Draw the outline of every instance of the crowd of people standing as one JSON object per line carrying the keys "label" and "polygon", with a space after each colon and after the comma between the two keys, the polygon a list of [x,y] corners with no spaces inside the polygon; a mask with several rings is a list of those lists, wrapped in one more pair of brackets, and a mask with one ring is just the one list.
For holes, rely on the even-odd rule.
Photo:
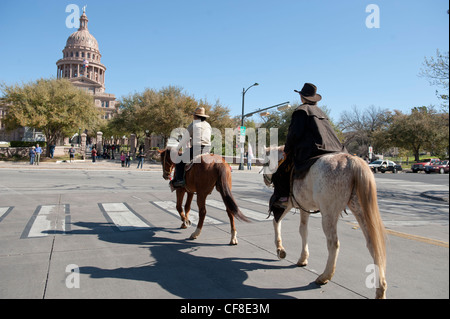
{"label": "crowd of people standing", "polygon": [[[103,153],[98,152],[95,144],[87,148],[92,150],[90,152],[92,160],[92,163],[96,163],[99,158],[111,160],[115,160],[119,153],[121,166],[128,169],[135,158],[137,161],[137,168],[142,170],[146,155],[142,144],[135,153],[128,151],[121,150],[120,146],[106,144],[103,148]],[[39,165],[41,157],[43,151],[39,144],[36,144],[36,146],[32,146],[29,150],[30,165]],[[77,151],[72,143],[71,146],[67,152],[69,156],[69,162],[71,162],[75,159],[75,155]],[[50,145],[49,150],[50,159],[54,157],[55,147],[54,145]]]}
{"label": "crowd of people standing", "polygon": [[94,164],[98,158],[109,159],[116,159],[116,155],[120,153],[120,157],[121,166],[128,168],[131,166],[131,162],[136,158],[138,161],[137,169],[142,168],[146,157],[143,144],[141,145],[136,153],[134,154],[129,151],[120,151],[120,146],[110,145],[105,145],[103,150],[103,154],[99,154],[97,150],[95,145],[93,144],[91,153],[92,161]]}

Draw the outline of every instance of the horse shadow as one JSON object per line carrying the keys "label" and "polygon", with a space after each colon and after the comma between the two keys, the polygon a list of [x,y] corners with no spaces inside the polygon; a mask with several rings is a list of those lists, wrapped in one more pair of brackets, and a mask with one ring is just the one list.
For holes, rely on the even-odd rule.
{"label": "horse shadow", "polygon": [[80,266],[80,273],[95,279],[111,278],[153,283],[157,284],[171,295],[186,299],[221,299],[254,298],[261,299],[294,298],[283,294],[292,292],[316,289],[321,288],[313,282],[303,287],[281,288],[263,288],[254,286],[246,282],[249,278],[248,272],[264,270],[263,276],[271,276],[270,271],[297,267],[295,265],[285,266],[280,265],[276,259],[229,257],[208,257],[195,254],[199,249],[229,246],[182,239],[170,238],[169,234],[180,234],[181,230],[165,228],[153,228],[147,230],[124,232],[111,232],[109,224],[101,223],[84,223],[80,222],[73,224],[85,228],[72,231],[72,235],[95,234],[102,240],[114,243],[139,245],[143,248],[148,248],[150,254],[149,263],[132,267],[121,267],[114,269],[105,269],[93,266]]}

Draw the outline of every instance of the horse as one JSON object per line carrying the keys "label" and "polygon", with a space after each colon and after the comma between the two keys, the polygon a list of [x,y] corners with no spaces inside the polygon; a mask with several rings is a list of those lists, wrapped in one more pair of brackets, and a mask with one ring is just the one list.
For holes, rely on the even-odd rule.
{"label": "horse", "polygon": [[[206,214],[206,197],[211,194],[214,188],[220,193],[225,206],[230,221],[231,229],[231,236],[230,245],[238,245],[237,234],[234,217],[242,221],[249,222],[247,218],[240,210],[231,192],[232,185],[231,168],[227,162],[220,156],[212,154],[202,154],[198,163],[194,162],[192,166],[185,174],[185,179],[186,185],[182,188],[176,188],[176,194],[177,202],[176,207],[182,221],[181,229],[185,229],[191,225],[189,218],[189,214],[193,197],[196,192],[197,196],[197,202],[199,210],[199,219],[196,230],[190,236],[191,240],[197,239],[200,235]],[[169,147],[164,150],[159,152],[161,156],[161,161],[163,169],[163,179],[169,180],[175,165],[171,158],[171,153],[172,149]],[[187,192],[187,196],[183,212],[183,198]]]}
{"label": "horse", "polygon": [[[385,229],[380,216],[377,199],[376,183],[372,172],[366,162],[358,157],[343,153],[332,153],[320,157],[303,177],[292,177],[291,186],[291,192],[286,209],[280,214],[274,214],[275,243],[278,257],[282,259],[286,257],[286,252],[282,244],[281,231],[281,220],[293,208],[299,208],[301,220],[299,230],[302,241],[302,252],[296,265],[303,267],[307,265],[309,254],[307,238],[308,234],[308,220],[311,212],[321,212],[322,218],[322,227],[327,239],[328,257],[324,272],[318,276],[315,282],[320,285],[326,284],[334,276],[340,244],[337,235],[337,224],[340,214],[348,207],[356,218],[365,237],[367,247],[374,261],[377,279],[376,286],[376,299],[385,299],[387,286],[385,275],[386,265]],[[267,186],[272,186],[272,175],[276,172],[278,163],[272,159],[264,173],[264,181]],[[269,148],[265,151],[277,152],[274,157],[281,161],[283,156],[284,146],[275,148]]]}

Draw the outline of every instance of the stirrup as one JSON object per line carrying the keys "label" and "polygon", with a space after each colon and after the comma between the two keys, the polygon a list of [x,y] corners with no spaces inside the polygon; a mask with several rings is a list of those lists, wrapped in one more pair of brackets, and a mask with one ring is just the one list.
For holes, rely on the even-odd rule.
{"label": "stirrup", "polygon": [[174,188],[181,188],[185,186],[185,181],[183,180],[179,181],[173,181],[172,185],[173,185]]}
{"label": "stirrup", "polygon": [[288,206],[289,200],[283,201],[277,200],[279,201],[277,201],[272,205],[279,208],[281,208],[286,209]]}

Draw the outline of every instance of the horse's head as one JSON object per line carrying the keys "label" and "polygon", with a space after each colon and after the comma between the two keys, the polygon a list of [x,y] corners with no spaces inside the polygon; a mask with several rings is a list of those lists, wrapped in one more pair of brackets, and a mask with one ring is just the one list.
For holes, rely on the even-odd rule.
{"label": "horse's head", "polygon": [[279,147],[271,147],[265,148],[265,155],[264,162],[262,170],[265,184],[269,187],[272,186],[272,178],[273,174],[277,171],[279,164],[280,160],[284,159],[284,145]]}
{"label": "horse's head", "polygon": [[165,180],[169,180],[172,173],[172,171],[175,165],[174,164],[171,159],[171,148],[169,147],[164,150],[160,151],[158,151],[161,157],[161,162],[163,170],[163,177]]}

